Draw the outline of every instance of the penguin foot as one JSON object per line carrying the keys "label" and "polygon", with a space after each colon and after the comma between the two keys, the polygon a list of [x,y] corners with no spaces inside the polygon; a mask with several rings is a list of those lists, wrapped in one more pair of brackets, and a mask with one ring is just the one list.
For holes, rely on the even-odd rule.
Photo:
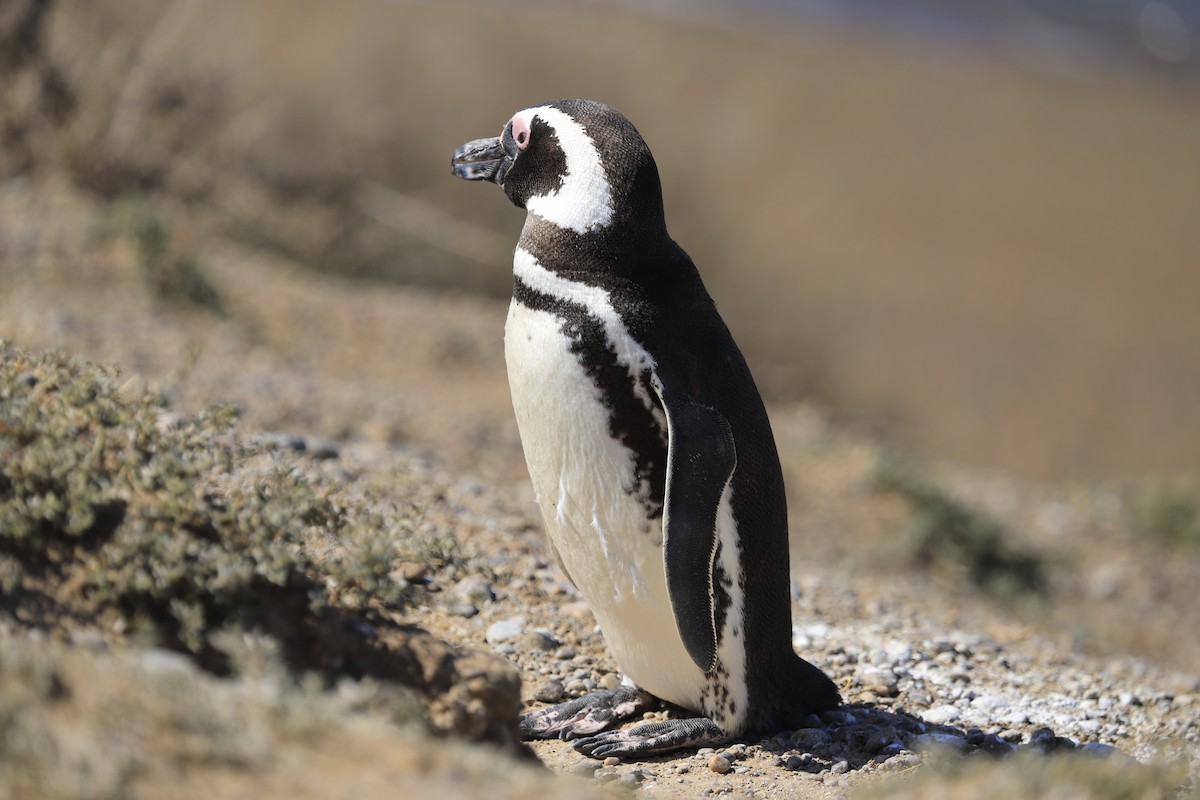
{"label": "penguin foot", "polygon": [[518,734],[522,740],[555,738],[573,739],[599,732],[615,723],[641,713],[658,701],[653,696],[632,686],[619,686],[613,689],[600,690],[577,699],[534,711],[522,716],[518,723]]}
{"label": "penguin foot", "polygon": [[610,756],[639,758],[687,748],[716,747],[734,739],[712,721],[706,718],[691,718],[687,719],[648,723],[624,730],[605,731],[576,741],[574,746],[577,751],[592,758],[602,759]]}

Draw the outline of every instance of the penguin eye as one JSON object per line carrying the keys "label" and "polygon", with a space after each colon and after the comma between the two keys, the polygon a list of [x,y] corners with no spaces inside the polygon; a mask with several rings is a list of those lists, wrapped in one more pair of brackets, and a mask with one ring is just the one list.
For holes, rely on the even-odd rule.
{"label": "penguin eye", "polygon": [[511,122],[512,135],[517,147],[521,150],[526,149],[530,141],[531,133],[528,122],[519,116],[514,116]]}

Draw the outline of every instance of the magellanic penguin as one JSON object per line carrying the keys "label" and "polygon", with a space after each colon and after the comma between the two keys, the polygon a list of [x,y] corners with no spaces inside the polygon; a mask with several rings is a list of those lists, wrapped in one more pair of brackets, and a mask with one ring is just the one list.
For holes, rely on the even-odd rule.
{"label": "magellanic penguin", "polygon": [[[453,154],[452,172],[463,179],[493,181],[528,214],[514,256],[514,289],[505,329],[505,354],[514,408],[528,467],[551,544],[595,615],[613,657],[631,683],[529,713],[519,722],[522,737],[576,739],[575,748],[593,757],[646,755],[687,747],[712,746],[751,731],[778,732],[840,704],[831,679],[792,650],[786,502],[781,470],[766,411],[746,364],[688,255],[667,234],[657,165],[639,132],[621,113],[599,102],[569,99],[517,111],[498,136],[467,142]],[[621,719],[639,715],[656,697],[702,716],[606,730]]]}

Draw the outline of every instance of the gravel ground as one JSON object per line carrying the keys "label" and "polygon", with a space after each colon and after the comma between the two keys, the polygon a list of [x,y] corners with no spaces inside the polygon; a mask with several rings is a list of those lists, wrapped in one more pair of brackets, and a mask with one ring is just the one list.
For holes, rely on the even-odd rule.
{"label": "gravel ground", "polygon": [[[223,314],[165,308],[147,296],[129,243],[90,235],[104,211],[63,186],[12,184],[0,194],[0,333],[27,347],[59,347],[89,358],[120,362],[130,375],[163,388],[180,414],[217,401],[234,401],[242,410],[242,434],[296,437],[311,457],[337,460],[347,480],[378,484],[392,462],[419,460],[443,492],[438,505],[478,570],[449,586],[425,576],[430,597],[409,619],[456,646],[491,649],[519,667],[530,706],[569,697],[619,681],[588,608],[547,555],[506,397],[500,348],[504,303],[346,283],[310,275],[281,260],[212,237],[204,252],[206,268],[224,302]],[[932,773],[928,762],[991,762],[990,755],[1076,752],[1123,772],[1175,758],[1196,764],[1200,732],[1200,674],[1194,668],[1195,632],[1194,558],[1169,559],[1113,532],[1106,495],[1089,490],[1081,507],[1072,488],[1027,487],[1005,477],[1011,519],[1040,519],[1048,508],[1076,509],[1061,529],[1056,554],[1086,572],[1059,582],[1068,587],[1108,574],[1154,590],[1067,595],[1053,611],[1020,614],[940,576],[901,565],[882,554],[905,513],[895,500],[870,492],[865,479],[878,445],[834,428],[817,409],[800,406],[772,409],[792,497],[795,646],[836,680],[848,705],[796,731],[634,765],[584,760],[565,742],[536,742],[532,748],[551,770],[630,787],[649,796],[839,797],[859,791],[889,792],[890,779]],[[1061,623],[1064,616],[1122,618],[1135,612],[1148,622],[1142,650]],[[947,482],[986,503],[998,481],[956,469]],[[177,221],[182,236],[207,240],[202,220]],[[1174,630],[1154,638],[1151,622]]]}

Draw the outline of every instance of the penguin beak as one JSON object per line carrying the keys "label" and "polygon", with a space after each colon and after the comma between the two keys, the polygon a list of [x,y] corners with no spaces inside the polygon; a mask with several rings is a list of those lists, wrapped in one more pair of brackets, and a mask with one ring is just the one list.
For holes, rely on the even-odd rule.
{"label": "penguin beak", "polygon": [[486,180],[501,185],[512,163],[512,156],[507,152],[501,137],[491,137],[471,141],[464,144],[455,151],[451,164],[453,174],[462,179],[474,181]]}

